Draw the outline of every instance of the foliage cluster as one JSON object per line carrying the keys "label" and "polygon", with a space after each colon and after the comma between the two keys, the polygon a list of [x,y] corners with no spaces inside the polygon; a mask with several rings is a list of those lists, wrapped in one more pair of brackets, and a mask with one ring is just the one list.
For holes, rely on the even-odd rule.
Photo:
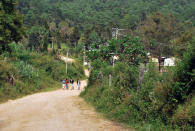
{"label": "foliage cluster", "polygon": [[[37,0],[18,0],[18,8],[20,13],[24,14],[24,23],[28,30],[28,39],[30,48],[34,46],[36,50],[40,50],[42,51],[47,49],[48,44],[56,44],[60,47],[60,43],[65,43],[72,46],[76,47],[80,43],[84,43],[87,47],[95,42],[95,46],[99,46],[100,44],[104,44],[107,40],[111,39],[113,31],[112,28],[117,28],[115,27],[126,29],[124,33],[129,33],[138,29],[137,33],[141,27],[146,31],[141,31],[142,33],[149,30],[149,33],[154,32],[155,41],[160,42],[158,39],[163,40],[163,44],[168,44],[168,40],[177,33],[172,31],[177,27],[178,23],[186,21],[194,26],[194,18],[193,14],[194,10],[194,0],[181,0],[183,1],[173,0],[171,1],[165,0],[166,1],[158,0],[93,0],[42,0],[41,2]],[[38,32],[33,30],[33,28],[39,28]],[[153,30],[158,28],[158,32],[156,34]],[[178,28],[179,31],[183,29]],[[164,51],[170,53],[169,49],[168,51]],[[163,52],[162,55],[167,54]],[[146,26],[142,27],[145,23]],[[149,28],[143,28],[147,26]],[[157,51],[154,48],[153,51]],[[162,12],[160,13],[155,13],[156,12]],[[154,21],[150,20],[154,19]]]}
{"label": "foliage cluster", "polygon": [[8,44],[14,41],[16,42],[20,41],[25,33],[25,30],[23,24],[23,18],[21,14],[20,15],[16,8],[17,4],[17,0],[3,0],[1,1],[0,2],[0,50],[5,50],[5,49],[7,45]]}
{"label": "foliage cluster", "polygon": [[123,0],[81,0],[83,1],[77,0],[42,0],[41,2],[37,0],[19,0],[19,4],[18,8],[22,14],[25,14],[25,25],[30,26],[35,25],[45,21],[50,21],[55,17],[55,22],[66,21],[67,23],[76,27],[77,25],[81,29],[86,30],[96,25],[100,27],[110,27],[114,26],[130,28],[135,28],[139,23],[141,21],[145,19],[146,15],[151,14],[158,11],[162,12],[165,14],[172,14],[182,21],[189,20],[193,20],[194,0],[186,0],[180,1],[174,0],[170,1],[166,0],[167,1],[157,0],[127,0],[129,1]]}
{"label": "foliage cluster", "polygon": [[87,55],[90,60],[92,60],[100,58],[104,59],[106,61],[111,61],[111,64],[114,60],[113,61],[111,57],[118,57],[119,61],[122,61],[129,65],[139,65],[146,56],[146,51],[144,50],[144,46],[139,37],[135,37],[128,35],[129,36],[125,36],[120,39],[113,39],[109,41],[108,42],[106,45],[102,45],[99,47],[93,46],[93,43],[90,48],[92,50],[87,51]]}

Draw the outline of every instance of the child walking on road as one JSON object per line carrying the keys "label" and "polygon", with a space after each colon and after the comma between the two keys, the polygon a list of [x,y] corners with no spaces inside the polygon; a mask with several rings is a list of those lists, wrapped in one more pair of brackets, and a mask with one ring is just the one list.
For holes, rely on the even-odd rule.
{"label": "child walking on road", "polygon": [[62,89],[65,89],[66,81],[64,78],[62,81]]}
{"label": "child walking on road", "polygon": [[74,82],[75,81],[71,79],[70,82],[71,86],[71,90],[74,90],[74,85],[73,87]]}
{"label": "child walking on road", "polygon": [[68,89],[68,86],[69,82],[67,78],[65,83],[66,85],[66,89]]}
{"label": "child walking on road", "polygon": [[80,87],[81,83],[79,79],[78,78],[77,83],[78,90],[80,90]]}

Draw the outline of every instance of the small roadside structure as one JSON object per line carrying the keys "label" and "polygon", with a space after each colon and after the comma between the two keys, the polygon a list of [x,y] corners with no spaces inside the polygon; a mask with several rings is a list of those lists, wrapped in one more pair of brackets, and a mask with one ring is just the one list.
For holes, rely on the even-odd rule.
{"label": "small roadside structure", "polygon": [[[162,57],[161,60],[161,66],[165,66],[166,67],[171,66],[175,66],[175,64],[176,58],[174,57],[168,58]],[[159,63],[159,59],[157,58],[153,58],[153,56],[150,60],[151,60],[151,62],[159,64],[157,63]]]}
{"label": "small roadside structure", "polygon": [[151,62],[158,63],[158,58],[151,58]]}
{"label": "small roadside structure", "polygon": [[86,62],[83,62],[83,65],[86,66],[88,65],[88,62],[84,61]]}
{"label": "small roadside structure", "polygon": [[175,61],[176,61],[175,57],[171,57],[173,58],[166,58],[164,62],[164,66],[168,67],[171,66],[175,66]]}
{"label": "small roadside structure", "polygon": [[118,60],[119,58],[119,56],[114,56],[113,58],[114,60]]}

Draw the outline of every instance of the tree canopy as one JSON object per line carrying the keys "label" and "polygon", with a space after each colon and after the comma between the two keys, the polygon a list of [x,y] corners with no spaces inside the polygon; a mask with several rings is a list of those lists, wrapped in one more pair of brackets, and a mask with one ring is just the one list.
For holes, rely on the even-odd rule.
{"label": "tree canopy", "polygon": [[17,4],[17,0],[1,0],[0,3],[0,45],[4,47],[3,48],[9,43],[13,42],[13,41],[17,42],[21,40],[25,32],[25,30],[23,24],[23,16],[20,14],[19,13],[16,8]]}
{"label": "tree canopy", "polygon": [[[58,33],[56,32],[54,36],[50,30],[49,40],[53,40],[58,42],[56,43],[63,42],[70,43],[70,45],[76,45],[81,37],[84,41],[87,46],[90,42],[90,35],[96,32],[98,36],[101,40],[103,44],[104,43],[111,38],[112,28],[121,28],[125,29],[129,32],[134,31],[138,29],[142,23],[147,22],[154,17],[158,18],[162,21],[158,26],[164,27],[168,26],[170,29],[174,29],[169,26],[173,23],[165,23],[168,22],[179,22],[190,21],[194,26],[194,15],[193,13],[195,9],[195,2],[192,0],[184,0],[180,1],[176,0],[116,0],[40,0],[42,1],[34,0],[19,0],[18,7],[20,13],[24,14],[24,22],[25,26],[29,29],[35,26],[43,26],[47,24],[55,23]],[[169,34],[174,30],[170,30],[166,35],[167,35],[166,39],[170,39]],[[164,40],[164,36],[161,38],[158,36],[161,40],[160,41]],[[157,35],[153,37],[153,39],[157,39]],[[150,25],[154,24],[154,20]]]}

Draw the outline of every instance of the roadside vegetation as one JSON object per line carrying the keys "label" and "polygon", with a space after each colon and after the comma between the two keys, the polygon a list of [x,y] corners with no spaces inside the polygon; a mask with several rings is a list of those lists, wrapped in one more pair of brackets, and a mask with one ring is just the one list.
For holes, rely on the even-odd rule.
{"label": "roadside vegetation", "polygon": [[[13,44],[9,44],[9,52],[5,51],[0,56],[0,102],[3,102],[10,99],[15,99],[15,98],[41,91],[45,91],[54,89],[61,88],[61,80],[66,78],[70,79],[71,78],[75,79],[77,78],[81,79],[84,78],[83,66],[80,64],[76,62],[77,63],[69,63],[67,73],[66,75],[66,66],[64,61],[58,59],[51,55],[47,53],[43,53],[41,54],[35,51],[33,51],[25,50],[23,45],[22,44],[18,44],[12,43]],[[11,78],[14,77],[14,81],[12,84]]]}
{"label": "roadside vegetation", "polygon": [[[132,127],[138,130],[194,130],[195,113],[194,115],[195,107],[194,101],[195,95],[195,89],[194,91],[195,83],[195,41],[193,39],[181,58],[177,63],[175,67],[167,67],[166,72],[159,73],[157,66],[153,63],[147,63],[145,67],[145,71],[143,78],[140,78],[140,73],[145,60],[143,45],[139,39],[135,37],[125,37],[119,40],[111,40],[108,46],[102,47],[101,50],[94,50],[93,52],[89,52],[88,57],[94,61],[91,61],[92,68],[88,85],[85,91],[81,93],[82,97],[91,104],[96,107],[97,111],[102,113],[109,118],[127,124],[127,126]],[[106,57],[109,52],[118,52],[119,60],[115,61],[115,66],[113,67],[109,60],[110,56]],[[110,75],[112,76],[111,85],[110,84]],[[126,53],[127,50],[132,53]],[[100,51],[102,53],[96,53]],[[135,56],[131,55],[131,54],[135,54]]]}

